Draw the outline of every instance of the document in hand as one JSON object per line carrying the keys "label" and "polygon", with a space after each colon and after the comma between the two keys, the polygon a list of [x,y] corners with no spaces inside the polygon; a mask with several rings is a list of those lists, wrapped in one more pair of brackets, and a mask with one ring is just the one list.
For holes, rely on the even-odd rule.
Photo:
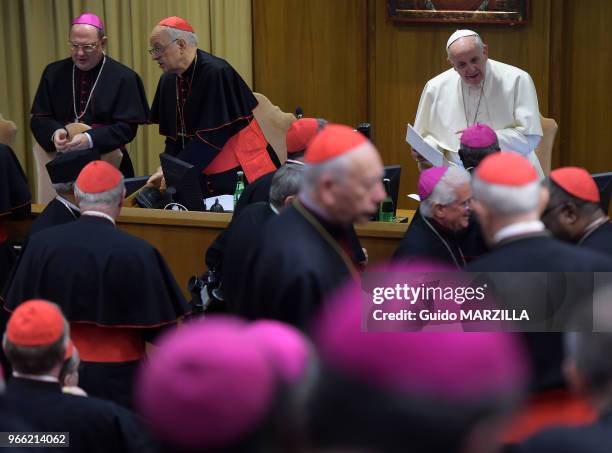
{"label": "document in hand", "polygon": [[407,124],[406,142],[418,153],[426,159],[434,166],[447,166],[444,155],[439,151],[424,140],[422,136],[415,130],[411,124]]}

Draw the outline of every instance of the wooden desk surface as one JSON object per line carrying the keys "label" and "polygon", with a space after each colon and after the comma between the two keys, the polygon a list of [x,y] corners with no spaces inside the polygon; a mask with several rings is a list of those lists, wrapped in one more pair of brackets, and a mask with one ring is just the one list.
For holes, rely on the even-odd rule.
{"label": "wooden desk surface", "polygon": [[[167,262],[183,291],[187,295],[186,284],[192,275],[201,274],[206,268],[204,257],[205,252],[220,232],[226,228],[231,219],[231,213],[189,212],[180,212],[124,207],[118,219],[117,226],[123,230],[147,241],[157,248]],[[388,259],[396,249],[407,228],[408,223],[391,223],[370,222],[355,227],[362,246],[367,249],[370,263],[377,263]],[[31,218],[21,221],[9,221],[7,227],[9,237],[16,241],[23,240],[27,235],[33,219],[44,209],[44,205],[33,204]],[[398,215],[412,219],[414,211],[398,211]]]}

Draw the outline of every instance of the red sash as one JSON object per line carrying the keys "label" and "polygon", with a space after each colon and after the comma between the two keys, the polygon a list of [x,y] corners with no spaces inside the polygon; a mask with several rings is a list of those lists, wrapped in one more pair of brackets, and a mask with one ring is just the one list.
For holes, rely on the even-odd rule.
{"label": "red sash", "polygon": [[217,174],[227,171],[240,165],[244,171],[247,181],[251,182],[263,175],[275,170],[276,168],[267,151],[267,141],[263,133],[256,120],[254,118],[248,125],[229,139],[219,153],[203,171],[204,174],[209,175]]}

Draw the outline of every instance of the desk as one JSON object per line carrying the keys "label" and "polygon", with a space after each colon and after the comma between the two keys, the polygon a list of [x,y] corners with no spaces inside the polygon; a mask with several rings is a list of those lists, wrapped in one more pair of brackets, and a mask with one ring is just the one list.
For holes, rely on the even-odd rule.
{"label": "desk", "polygon": [[[191,275],[200,274],[205,270],[204,255],[210,245],[221,231],[226,228],[231,219],[231,213],[189,212],[181,212],[123,207],[117,223],[119,228],[150,243],[158,249],[166,261],[183,291],[187,294],[186,285]],[[356,226],[357,233],[363,247],[367,249],[370,263],[377,263],[388,259],[396,249],[406,230],[408,224],[370,222],[361,226]],[[44,209],[44,205],[34,204],[32,208],[32,215],[27,220],[6,222],[10,240],[21,241],[26,237],[33,220]],[[412,219],[413,211],[398,211],[398,215]]]}

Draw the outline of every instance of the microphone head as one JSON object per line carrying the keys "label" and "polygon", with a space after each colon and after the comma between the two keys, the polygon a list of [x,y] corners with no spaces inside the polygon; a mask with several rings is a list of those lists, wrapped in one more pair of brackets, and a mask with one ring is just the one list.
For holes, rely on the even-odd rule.
{"label": "microphone head", "polygon": [[302,108],[299,105],[295,110],[295,115],[298,120],[304,116],[304,112]]}

